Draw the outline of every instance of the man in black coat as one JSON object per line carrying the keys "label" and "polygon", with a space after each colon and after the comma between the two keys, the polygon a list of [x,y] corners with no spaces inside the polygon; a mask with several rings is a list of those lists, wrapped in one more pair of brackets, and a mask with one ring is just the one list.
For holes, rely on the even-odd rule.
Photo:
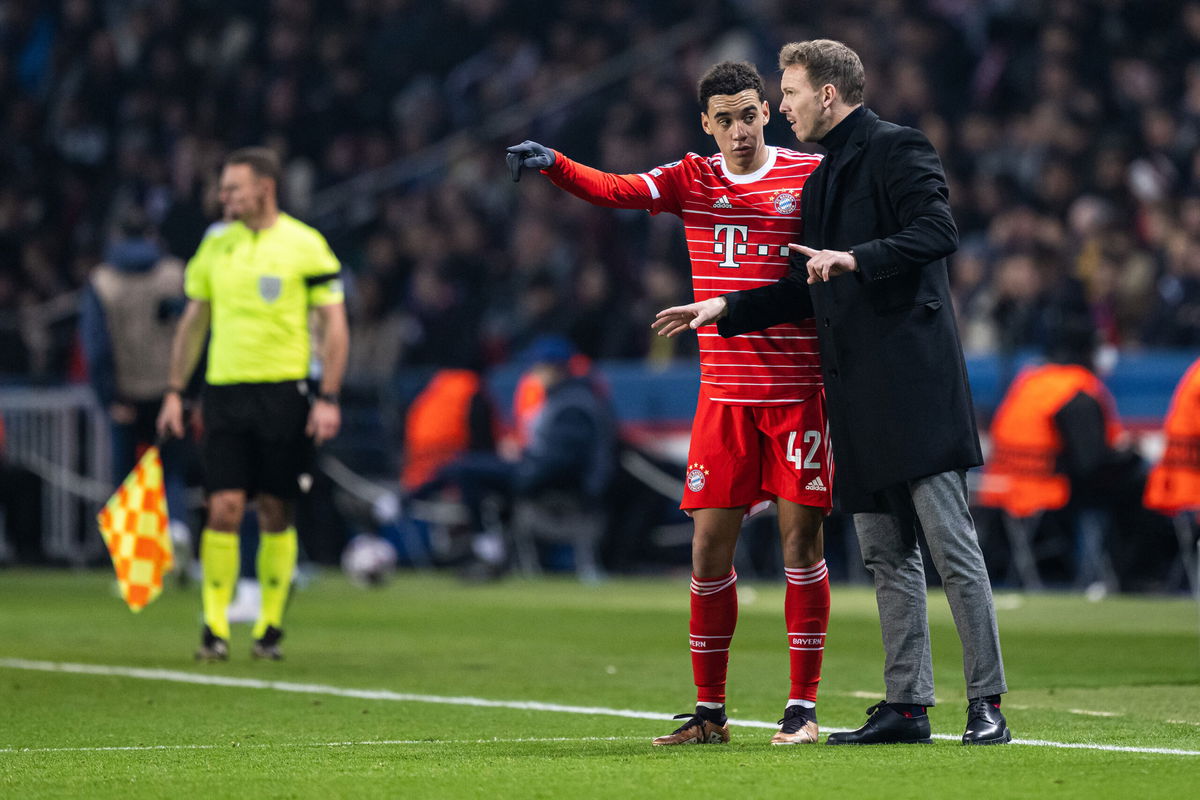
{"label": "man in black coat", "polygon": [[862,104],[864,73],[858,54],[839,42],[816,40],[785,45],[780,54],[783,100],[780,108],[799,140],[820,143],[829,152],[810,177],[801,198],[804,245],[794,245],[790,274],[775,284],[661,311],[654,326],[665,336],[717,322],[722,336],[735,336],[812,315],[816,319],[836,472],[835,493],[839,509],[853,514],[865,564],[874,577],[886,656],[886,700],[868,710],[870,718],[860,730],[830,735],[828,744],[863,744],[929,741],[930,729],[926,708],[934,703],[925,580],[916,530],[921,527],[945,587],[962,643],[969,704],[964,744],[1004,743],[1012,738],[998,706],[1006,687],[990,584],[967,503],[965,470],[982,462],[971,397],[949,292],[946,257],[957,248],[958,240],[940,160],[923,133],[882,121]]}

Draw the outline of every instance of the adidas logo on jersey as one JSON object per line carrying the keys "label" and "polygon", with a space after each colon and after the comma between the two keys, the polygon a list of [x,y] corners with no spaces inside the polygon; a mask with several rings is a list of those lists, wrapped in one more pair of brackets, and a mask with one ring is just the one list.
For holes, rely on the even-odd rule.
{"label": "adidas logo on jersey", "polygon": [[806,485],[805,489],[809,491],[827,491],[827,488],[819,476],[817,476]]}
{"label": "adidas logo on jersey", "polygon": [[729,209],[733,207],[728,197],[723,195],[711,204],[713,208]]}

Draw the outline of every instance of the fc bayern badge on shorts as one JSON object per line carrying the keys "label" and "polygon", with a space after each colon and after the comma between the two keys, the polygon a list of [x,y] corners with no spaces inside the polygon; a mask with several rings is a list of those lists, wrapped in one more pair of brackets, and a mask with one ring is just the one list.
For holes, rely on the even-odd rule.
{"label": "fc bayern badge on shorts", "polygon": [[705,469],[702,464],[698,463],[689,465],[686,477],[686,484],[688,489],[694,492],[698,492],[704,488],[706,481],[706,477],[709,471]]}
{"label": "fc bayern badge on shorts", "polygon": [[774,195],[773,200],[776,211],[782,215],[790,215],[796,212],[798,204],[796,195],[788,191],[782,191]]}

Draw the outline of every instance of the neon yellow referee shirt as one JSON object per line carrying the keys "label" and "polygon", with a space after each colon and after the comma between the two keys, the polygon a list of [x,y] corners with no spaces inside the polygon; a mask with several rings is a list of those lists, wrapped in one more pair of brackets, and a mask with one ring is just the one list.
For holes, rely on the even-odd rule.
{"label": "neon yellow referee shirt", "polygon": [[339,263],[320,232],[282,212],[273,226],[256,232],[237,221],[205,238],[185,269],[185,292],[189,298],[211,303],[211,333],[206,381],[218,385],[298,380],[307,377],[311,353],[307,311],[312,307],[340,303],[344,300]]}

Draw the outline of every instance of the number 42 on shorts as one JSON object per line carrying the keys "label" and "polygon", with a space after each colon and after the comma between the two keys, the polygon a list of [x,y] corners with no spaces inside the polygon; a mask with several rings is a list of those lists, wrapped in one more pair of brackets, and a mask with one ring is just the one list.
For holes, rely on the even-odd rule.
{"label": "number 42 on shorts", "polygon": [[[822,439],[822,432],[814,430],[804,431],[802,447],[796,447],[797,431],[790,431],[786,449],[786,454],[787,461],[794,463],[797,470],[804,469],[817,469],[821,466],[814,458]],[[807,446],[807,453],[804,452]]]}

